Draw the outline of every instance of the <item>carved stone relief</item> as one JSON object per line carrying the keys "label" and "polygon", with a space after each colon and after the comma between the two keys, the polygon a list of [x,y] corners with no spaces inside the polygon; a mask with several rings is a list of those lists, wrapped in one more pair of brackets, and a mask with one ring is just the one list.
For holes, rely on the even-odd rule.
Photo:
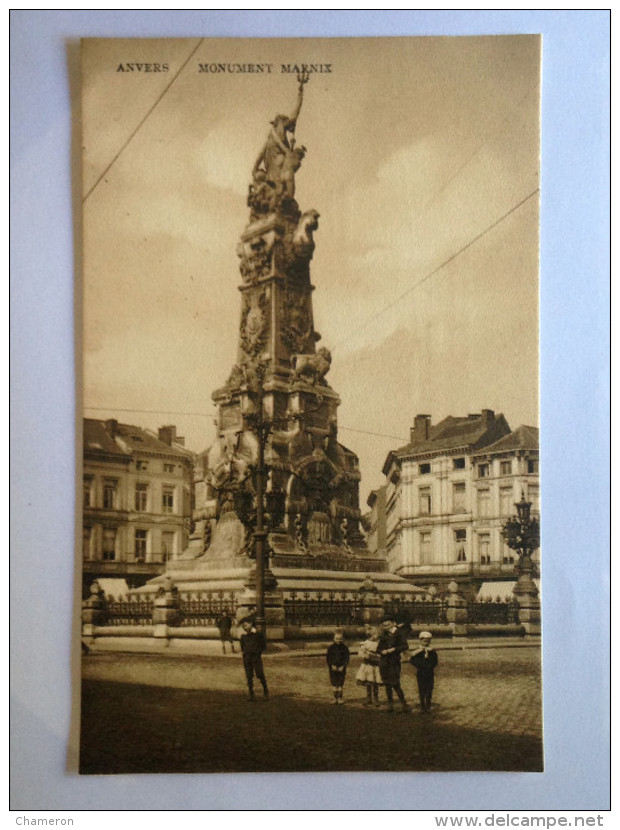
{"label": "carved stone relief", "polygon": [[291,353],[301,352],[309,348],[310,344],[314,342],[309,299],[308,293],[289,291],[282,295],[280,309],[281,331],[281,341]]}
{"label": "carved stone relief", "polygon": [[266,343],[268,335],[268,297],[266,291],[252,292],[250,298],[245,300],[240,327],[240,344],[243,352],[252,357],[256,357],[262,350]]}

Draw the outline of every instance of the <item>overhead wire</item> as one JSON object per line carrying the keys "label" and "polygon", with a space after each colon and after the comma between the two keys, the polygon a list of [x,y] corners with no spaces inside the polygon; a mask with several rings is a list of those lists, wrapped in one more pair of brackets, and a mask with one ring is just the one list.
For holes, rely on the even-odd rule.
{"label": "overhead wire", "polygon": [[[424,204],[422,208],[422,213],[426,214],[439,197],[471,162],[485,145],[488,144],[492,136],[501,133],[505,125],[514,117],[512,112],[503,119],[498,127],[494,129],[488,134],[484,138],[452,175],[450,175],[444,183]],[[539,89],[539,82],[531,86],[518,102],[514,110],[519,111],[522,105],[532,92]]]}
{"label": "overhead wire", "polygon": [[150,116],[176,80],[203,42],[205,38],[200,38],[200,40],[177,71],[172,77],[170,81],[123,144],[115,155],[84,196],[82,200],[84,204],[109,171],[143,125]]}
{"label": "overhead wire", "polygon": [[[362,323],[363,326],[369,325],[386,312],[453,261],[501,223],[530,199],[539,192],[540,188],[537,187],[524,198],[472,239],[422,278],[416,283],[408,288],[392,301]],[[353,338],[356,334],[353,334],[348,337],[336,342],[331,348],[332,352],[339,347]]]}
{"label": "overhead wire", "polygon": [[[138,414],[177,415],[182,416],[193,417],[214,418],[213,413],[188,412],[165,410],[141,409],[134,409],[114,407],[94,407],[84,406],[84,411],[97,412],[95,411],[118,412]],[[381,433],[358,429],[340,425],[337,429],[376,437],[387,438],[402,441],[408,440],[401,436]]]}
{"label": "overhead wire", "polygon": [[[422,215],[426,215],[439,197],[472,161],[480,151],[491,139],[495,135],[501,132],[511,116],[506,116],[497,127],[489,133],[485,137],[458,168],[424,204],[422,210]],[[359,326],[364,326],[372,322],[395,305],[404,297],[436,273],[458,255],[476,242],[482,236],[510,214],[511,210],[454,255],[424,277],[417,283],[375,314],[362,322]],[[539,89],[539,83],[537,82],[526,90],[514,109],[519,110],[530,94],[534,91]],[[332,351],[356,336],[353,334],[338,342],[332,347]],[[522,203],[519,203],[514,209],[520,207]],[[535,195],[535,190],[530,196]]]}

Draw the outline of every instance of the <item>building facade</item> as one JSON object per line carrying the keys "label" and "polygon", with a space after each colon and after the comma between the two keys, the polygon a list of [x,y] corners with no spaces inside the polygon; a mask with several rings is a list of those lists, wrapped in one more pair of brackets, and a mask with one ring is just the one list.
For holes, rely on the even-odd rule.
{"label": "building facade", "polygon": [[163,572],[166,562],[179,556],[187,546],[190,530],[193,455],[183,446],[184,440],[177,435],[175,426],[160,427],[158,434],[132,425],[122,424],[115,420],[84,419],[83,436],[83,583],[86,588],[96,578],[112,577],[125,579],[130,587],[139,587],[150,578]]}
{"label": "building facade", "polygon": [[370,508],[368,513],[364,515],[364,525],[368,548],[378,556],[386,558],[387,541],[386,522],[386,486],[382,486],[371,492],[367,500],[367,504]]}
{"label": "building facade", "polygon": [[439,589],[455,580],[467,594],[476,593],[484,582],[514,580],[515,553],[505,545],[501,533],[503,523],[516,512],[515,505],[523,493],[532,504],[532,515],[539,517],[539,437],[537,428],[522,425],[512,432],[503,414],[496,415],[492,410],[482,410],[481,414],[447,418],[433,426],[429,415],[417,415],[407,445],[389,454],[383,469],[386,476],[385,517],[387,559],[390,571],[406,577],[419,585],[433,585]]}

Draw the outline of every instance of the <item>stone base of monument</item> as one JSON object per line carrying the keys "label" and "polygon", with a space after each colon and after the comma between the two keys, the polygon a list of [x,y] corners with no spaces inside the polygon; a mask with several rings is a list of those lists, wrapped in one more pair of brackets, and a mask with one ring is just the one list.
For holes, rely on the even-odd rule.
{"label": "stone base of monument", "polygon": [[[364,623],[377,624],[382,620],[384,600],[398,599],[404,602],[422,598],[426,591],[394,574],[368,569],[370,562],[366,559],[341,558],[330,564],[342,567],[340,571],[333,568],[299,567],[306,564],[304,557],[298,556],[295,567],[288,567],[276,558],[266,574],[265,616],[269,642],[281,642],[294,634],[305,640],[312,637],[305,624],[303,638],[300,626],[287,622],[286,605],[296,601],[340,599],[359,599],[360,618],[357,627],[361,629]],[[152,594],[157,592],[167,579],[171,580],[181,597],[191,595],[195,597],[206,594],[225,598],[234,596],[237,621],[256,611],[256,571],[254,563],[239,556],[239,564],[228,562],[228,567],[216,567],[217,562],[210,562],[211,567],[183,568],[184,562],[171,562],[165,575],[155,578],[135,593]],[[312,558],[312,565],[316,564],[318,559]]]}

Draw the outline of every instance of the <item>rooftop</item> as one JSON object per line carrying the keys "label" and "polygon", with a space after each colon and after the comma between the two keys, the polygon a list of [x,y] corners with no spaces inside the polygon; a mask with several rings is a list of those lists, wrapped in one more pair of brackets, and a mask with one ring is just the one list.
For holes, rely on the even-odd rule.
{"label": "rooftop", "polygon": [[[134,425],[120,423],[114,419],[102,420],[84,418],[83,439],[84,453],[100,452],[130,458],[134,452],[152,452],[187,459],[191,453],[179,444],[168,443],[150,431]],[[159,431],[164,434],[164,430],[175,429],[168,427],[164,427]]]}
{"label": "rooftop", "polygon": [[462,449],[471,451],[494,444],[511,433],[510,428],[503,414],[496,414],[493,410],[483,409],[480,414],[457,417],[449,416],[433,426],[429,415],[416,415],[409,443],[389,454],[382,471],[386,474],[393,459],[399,459],[419,455],[438,454]]}

